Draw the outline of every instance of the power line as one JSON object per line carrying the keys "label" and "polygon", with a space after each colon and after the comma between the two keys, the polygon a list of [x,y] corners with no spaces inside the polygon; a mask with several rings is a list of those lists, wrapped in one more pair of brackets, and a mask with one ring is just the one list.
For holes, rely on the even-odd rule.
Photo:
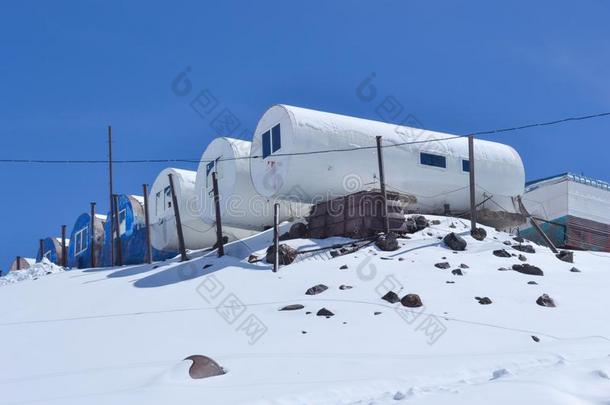
{"label": "power line", "polygon": [[[579,121],[608,116],[610,116],[610,112],[594,114],[582,116],[562,118],[557,120],[528,124],[519,126],[474,132],[464,135],[455,135],[441,138],[403,142],[386,145],[382,145],[383,148],[399,147],[410,145],[444,141],[466,138],[469,136],[486,135],[493,135],[501,133],[518,131],[531,128],[555,125],[573,121]],[[138,159],[114,160],[113,163],[118,164],[187,163],[210,163],[213,161],[232,161],[246,159],[263,159],[262,155],[254,155],[252,156],[246,156],[211,160],[191,159]],[[107,164],[108,160],[57,160],[35,159],[0,159],[0,163],[31,164]],[[271,156],[275,157],[292,156],[310,155],[330,153],[339,153],[363,150],[376,149],[376,145],[366,146],[338,149],[332,149],[302,152],[284,153],[276,153]]]}

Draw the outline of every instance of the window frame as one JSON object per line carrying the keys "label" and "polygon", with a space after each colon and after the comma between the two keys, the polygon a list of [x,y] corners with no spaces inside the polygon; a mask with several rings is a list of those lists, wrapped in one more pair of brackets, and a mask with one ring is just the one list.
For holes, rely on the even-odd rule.
{"label": "window frame", "polygon": [[75,242],[74,257],[78,256],[87,251],[89,244],[89,226],[88,224],[75,233]]}
{"label": "window frame", "polygon": [[[448,168],[448,162],[447,155],[429,152],[424,151],[420,151],[419,161],[419,165],[427,168],[431,168],[433,169],[446,171]],[[444,166],[440,166],[432,164],[424,163],[423,160],[424,155],[426,155],[438,158],[442,158],[444,162]]]}

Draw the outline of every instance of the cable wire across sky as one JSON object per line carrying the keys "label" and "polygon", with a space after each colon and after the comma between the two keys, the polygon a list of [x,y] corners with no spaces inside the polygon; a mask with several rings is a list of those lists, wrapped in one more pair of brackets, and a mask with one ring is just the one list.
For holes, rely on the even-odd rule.
{"label": "cable wire across sky", "polygon": [[[602,113],[592,114],[581,116],[563,118],[557,120],[527,124],[519,126],[502,128],[490,130],[474,132],[464,135],[456,135],[434,139],[411,141],[382,145],[382,148],[398,147],[410,145],[444,141],[465,138],[470,136],[491,135],[539,127],[549,126],[561,124],[569,122],[579,121],[610,116],[610,112],[604,112]],[[190,159],[137,159],[113,160],[113,164],[141,164],[164,163],[206,163],[247,159],[260,159],[264,157],[260,155],[216,159],[212,160]],[[0,163],[27,164],[107,164],[109,160],[69,160],[25,159],[0,159]],[[361,150],[376,149],[376,145],[349,148],[287,153],[275,153],[271,156],[281,157],[284,156],[295,156],[349,152]]]}

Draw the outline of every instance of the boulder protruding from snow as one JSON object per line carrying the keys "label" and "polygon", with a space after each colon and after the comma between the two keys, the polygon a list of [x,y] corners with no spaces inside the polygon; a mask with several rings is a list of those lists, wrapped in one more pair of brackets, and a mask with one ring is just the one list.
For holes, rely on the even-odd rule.
{"label": "boulder protruding from snow", "polygon": [[573,272],[578,273],[582,271],[578,269],[579,268],[573,267],[570,270],[570,272]]}
{"label": "boulder protruding from snow", "polygon": [[279,311],[291,311],[304,309],[304,306],[300,304],[290,304],[279,309]]}
{"label": "boulder protruding from snow", "polygon": [[389,291],[383,296],[381,298],[386,301],[393,304],[400,301],[400,297],[395,293],[393,291]]}
{"label": "boulder protruding from snow", "polygon": [[542,294],[536,301],[537,304],[541,306],[548,307],[556,307],[556,305],[553,299],[547,294]]}
{"label": "boulder protruding from snow", "polygon": [[461,269],[454,269],[453,271],[452,269],[452,274],[458,276],[463,276],[463,273]]}
{"label": "boulder protruding from snow", "polygon": [[210,377],[215,376],[223,375],[226,373],[225,370],[212,359],[206,356],[200,355],[192,355],[184,359],[184,361],[191,361],[192,363],[189,369],[189,374],[192,379],[201,379]]}
{"label": "boulder protruding from snow", "polygon": [[419,295],[415,294],[406,294],[400,301],[403,306],[412,308],[421,307],[423,304]]}
{"label": "boulder protruding from snow", "polygon": [[573,252],[564,250],[563,250],[556,254],[556,257],[560,260],[565,262],[572,263],[574,262],[574,256]]}
{"label": "boulder protruding from snow", "polygon": [[321,293],[327,290],[328,288],[326,285],[322,284],[318,284],[306,290],[305,294],[308,295],[316,295]]}
{"label": "boulder protruding from snow", "polygon": [[[295,260],[297,255],[297,251],[293,248],[288,245],[284,244],[279,244],[279,265],[286,265],[290,264]],[[269,264],[274,262],[275,249],[275,245],[271,245],[266,252],[266,260]]]}
{"label": "boulder protruding from snow", "polygon": [[447,262],[439,262],[441,263],[436,263],[434,266],[440,269],[447,269],[451,267],[449,263]]}
{"label": "boulder protruding from snow", "polygon": [[308,230],[307,225],[301,222],[295,222],[290,228],[288,233],[290,239],[295,239],[306,238]]}
{"label": "boulder protruding from snow", "polygon": [[492,304],[492,300],[488,297],[475,297],[475,298],[479,303],[479,304],[483,305],[487,305]]}
{"label": "boulder protruding from snow", "polygon": [[512,269],[520,273],[531,275],[539,276],[543,276],[544,275],[543,271],[539,268],[535,266],[526,263],[522,264],[516,264],[512,266]]}
{"label": "boulder protruding from snow", "polygon": [[388,235],[383,234],[379,235],[375,243],[378,248],[383,251],[393,251],[398,250],[399,246],[397,239],[397,235],[391,231]]}
{"label": "boulder protruding from snow", "polygon": [[319,316],[324,316],[328,318],[334,316],[334,313],[329,310],[325,308],[323,308],[319,310],[316,315]]}
{"label": "boulder protruding from snow", "polygon": [[475,228],[471,233],[471,235],[475,240],[482,241],[487,237],[487,233],[485,229],[483,228]]}
{"label": "boulder protruding from snow", "polygon": [[517,250],[526,253],[537,253],[532,245],[527,245],[519,244],[517,245],[513,245],[512,247]]}
{"label": "boulder protruding from snow", "polygon": [[504,249],[498,249],[500,250],[495,250],[494,249],[493,254],[498,257],[509,258],[511,257],[511,254]]}
{"label": "boulder protruding from snow", "polygon": [[462,237],[458,235],[453,232],[452,232],[448,234],[443,238],[444,243],[451,249],[457,251],[463,251],[466,249],[467,243]]}

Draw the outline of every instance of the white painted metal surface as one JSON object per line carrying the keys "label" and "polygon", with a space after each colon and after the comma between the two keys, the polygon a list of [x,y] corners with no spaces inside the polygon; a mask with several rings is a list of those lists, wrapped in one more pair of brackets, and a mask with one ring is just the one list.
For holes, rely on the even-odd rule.
{"label": "white painted metal surface", "polygon": [[[275,105],[265,112],[257,125],[251,148],[251,155],[262,157],[250,159],[252,181],[257,192],[266,197],[290,198],[305,202],[325,200],[362,190],[379,188],[375,138],[378,134],[383,137],[386,180],[388,190],[416,196],[418,202],[409,209],[430,213],[441,212],[447,203],[453,212],[469,209],[468,172],[463,169],[463,161],[468,159],[467,138],[439,140],[453,135],[284,105]],[[515,212],[511,197],[524,194],[524,168],[520,157],[514,149],[506,145],[482,140],[475,140],[477,203],[489,196],[504,209],[511,212]],[[422,164],[421,153],[435,155],[445,162],[445,168]],[[330,153],[314,153],[323,150],[357,148],[370,146],[370,149]],[[399,146],[389,146],[406,142],[433,140],[435,141]],[[497,205],[489,202],[483,207],[493,210],[501,210]],[[302,155],[285,155],[302,152]]]}

